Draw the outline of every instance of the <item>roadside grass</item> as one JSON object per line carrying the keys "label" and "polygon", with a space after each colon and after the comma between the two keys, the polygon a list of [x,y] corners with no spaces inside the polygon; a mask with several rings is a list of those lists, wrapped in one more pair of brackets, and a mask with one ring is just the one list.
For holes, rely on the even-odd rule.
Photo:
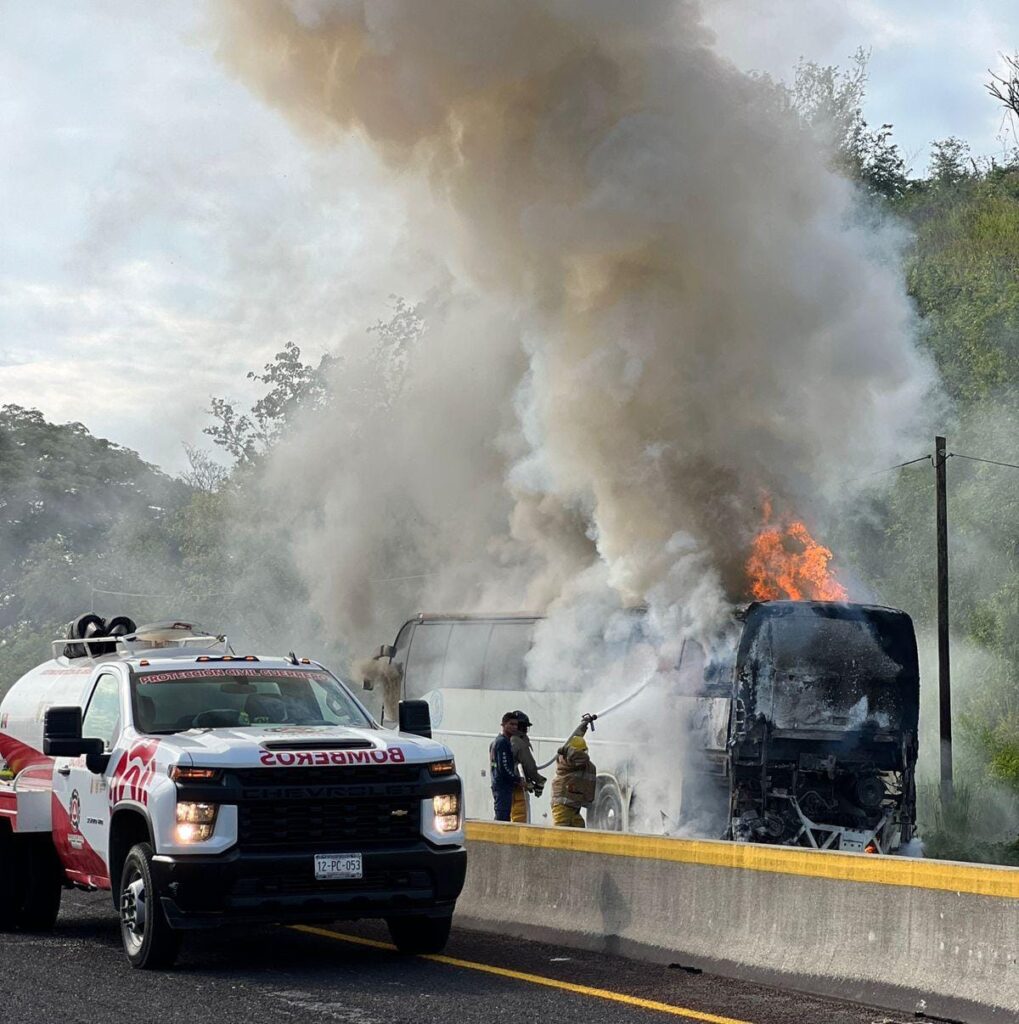
{"label": "roadside grass", "polygon": [[1016,811],[1015,802],[996,788],[986,784],[974,785],[965,781],[956,784],[951,798],[943,800],[938,782],[923,781],[918,790],[918,816],[925,857],[967,862],[1019,866],[1019,836],[1013,815]]}

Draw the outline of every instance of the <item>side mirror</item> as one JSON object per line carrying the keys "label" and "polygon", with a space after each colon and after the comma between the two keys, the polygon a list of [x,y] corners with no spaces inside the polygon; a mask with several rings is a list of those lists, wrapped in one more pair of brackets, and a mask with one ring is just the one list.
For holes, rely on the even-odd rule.
{"label": "side mirror", "polygon": [[[55,757],[75,757],[83,755],[87,758],[104,757],[104,742],[100,739],[82,739],[82,709],[77,706],[47,708],[44,715],[43,744],[43,754]],[[88,770],[94,770],[90,765]]]}
{"label": "side mirror", "polygon": [[423,700],[406,700],[399,702],[399,731],[416,735],[430,739],[432,735],[431,729],[430,714],[428,702]]}
{"label": "side mirror", "polygon": [[50,756],[76,756],[81,752],[79,748],[82,738],[82,709],[77,706],[58,706],[47,708],[44,714],[43,745],[43,753]]}
{"label": "side mirror", "polygon": [[390,659],[395,656],[396,650],[395,646],[391,645],[381,645],[373,656],[373,660],[379,660],[384,658],[388,658]]}

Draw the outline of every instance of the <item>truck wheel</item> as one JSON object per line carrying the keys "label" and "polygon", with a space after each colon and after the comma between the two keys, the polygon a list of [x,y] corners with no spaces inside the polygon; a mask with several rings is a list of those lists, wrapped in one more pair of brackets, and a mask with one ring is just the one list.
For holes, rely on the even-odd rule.
{"label": "truck wheel", "polygon": [[412,916],[387,919],[387,924],[393,941],[399,951],[404,954],[425,954],[441,952],[447,943],[451,927],[452,914],[440,917]]}
{"label": "truck wheel", "polygon": [[21,870],[22,861],[16,839],[7,821],[0,821],[0,931],[12,931],[17,927],[18,912],[22,899],[22,890],[23,878]]}
{"label": "truck wheel", "polygon": [[63,884],[63,873],[54,847],[48,836],[28,842],[29,837],[25,837],[26,843],[24,848],[25,878],[26,885],[17,919],[18,926],[27,931],[49,931],[54,927],[60,908]]}
{"label": "truck wheel", "polygon": [[132,966],[139,969],[158,969],[172,966],[179,950],[180,936],[170,928],[156,895],[151,873],[152,847],[147,843],[138,843],[131,848],[125,860],[121,878],[119,911],[122,939],[125,952]]}

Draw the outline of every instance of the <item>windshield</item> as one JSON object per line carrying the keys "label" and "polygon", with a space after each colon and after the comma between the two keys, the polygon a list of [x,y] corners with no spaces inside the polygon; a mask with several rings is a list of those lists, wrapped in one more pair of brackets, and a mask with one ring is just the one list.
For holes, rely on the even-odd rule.
{"label": "windshield", "polygon": [[795,608],[760,609],[748,619],[740,653],[741,694],[754,718],[761,713],[779,729],[825,728],[843,730],[911,728],[910,721],[915,721],[918,675],[912,629],[907,616],[889,611],[850,606],[837,609],[805,603]]}
{"label": "windshield", "polygon": [[339,681],[323,670],[243,668],[230,666],[135,673],[132,678],[132,700],[135,724],[139,731],[152,734],[164,734],[219,727],[263,727],[269,725],[370,727],[373,723]]}

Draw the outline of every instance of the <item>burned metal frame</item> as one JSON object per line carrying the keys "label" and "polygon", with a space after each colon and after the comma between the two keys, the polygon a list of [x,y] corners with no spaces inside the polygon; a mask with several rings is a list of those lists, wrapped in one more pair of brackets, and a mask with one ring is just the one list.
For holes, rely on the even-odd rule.
{"label": "burned metal frame", "polygon": [[817,849],[889,852],[912,838],[914,826],[919,684],[915,638],[909,616],[894,609],[843,602],[758,602],[747,608],[734,671],[728,750],[730,793],[729,837],[737,840],[802,845]]}

